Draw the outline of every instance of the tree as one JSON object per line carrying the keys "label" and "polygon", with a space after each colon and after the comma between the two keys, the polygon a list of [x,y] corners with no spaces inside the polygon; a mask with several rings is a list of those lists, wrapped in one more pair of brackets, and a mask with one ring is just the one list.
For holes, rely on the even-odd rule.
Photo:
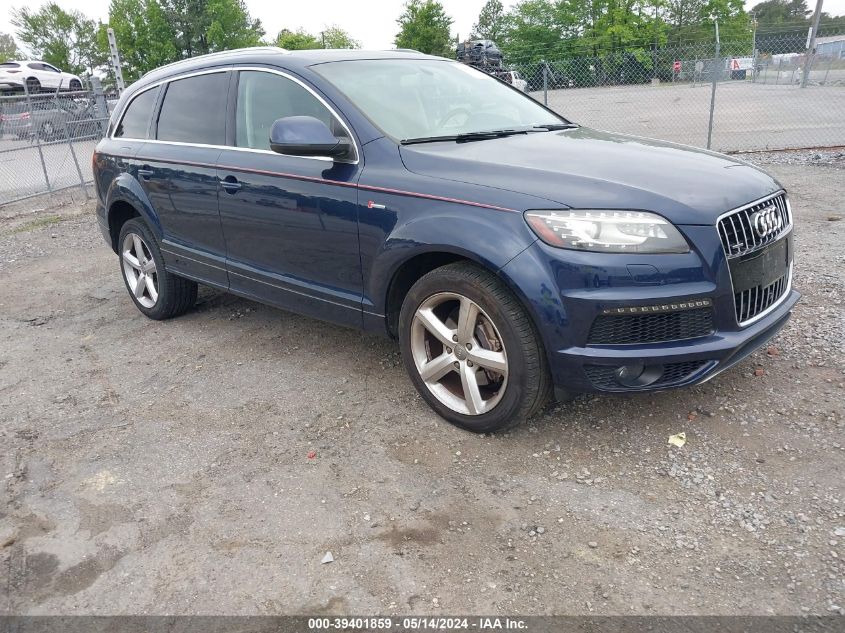
{"label": "tree", "polygon": [[296,31],[292,31],[284,29],[276,36],[275,45],[288,50],[299,50],[318,49],[323,48],[321,40],[300,28]]}
{"label": "tree", "polygon": [[105,63],[107,59],[98,45],[98,23],[76,10],[66,11],[54,2],[48,2],[36,12],[26,7],[12,11],[12,23],[17,29],[16,34],[19,40],[27,46],[35,57],[41,59],[66,71],[78,74],[90,72]]}
{"label": "tree", "polygon": [[10,60],[19,59],[22,55],[17,46],[15,41],[11,35],[4,33],[0,33],[0,62]]}
{"label": "tree", "polygon": [[275,45],[290,50],[301,50],[327,48],[338,49],[347,49],[360,48],[360,42],[354,39],[344,30],[336,25],[327,28],[318,36],[313,35],[300,28],[296,31],[284,29],[279,33],[275,41]]}
{"label": "tree", "polygon": [[356,49],[361,47],[361,43],[353,38],[343,29],[335,25],[327,28],[323,31],[322,36],[326,48],[339,49]]}
{"label": "tree", "polygon": [[261,44],[264,33],[260,20],[251,18],[243,0],[148,0],[159,2],[164,14],[175,36],[175,43],[179,59],[234,48],[254,46]]}
{"label": "tree", "polygon": [[450,27],[453,21],[446,13],[442,4],[435,0],[409,0],[404,6],[403,12],[397,20],[400,30],[395,39],[395,45],[399,48],[409,48],[428,54],[452,57],[452,44],[450,32]]}
{"label": "tree", "polygon": [[504,8],[500,0],[488,0],[480,11],[478,19],[472,30],[473,34],[472,37],[481,39],[498,40],[503,28],[505,15]]}
{"label": "tree", "polygon": [[[177,35],[158,0],[112,0],[109,9],[109,26],[115,31],[115,37],[121,59],[123,75],[128,83],[137,79],[144,73],[157,67],[180,59],[181,55],[177,47]],[[106,32],[103,28],[99,36],[99,44],[104,50],[108,50]]]}

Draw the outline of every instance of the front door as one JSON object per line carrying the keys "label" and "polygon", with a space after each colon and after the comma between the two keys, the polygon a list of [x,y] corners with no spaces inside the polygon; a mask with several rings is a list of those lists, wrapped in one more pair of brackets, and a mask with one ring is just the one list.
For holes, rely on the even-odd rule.
{"label": "front door", "polygon": [[278,118],[297,115],[313,116],[325,121],[337,134],[348,134],[343,125],[316,94],[299,81],[279,72],[267,70],[244,70],[239,72],[235,94],[233,148],[222,150],[218,160],[217,175],[220,183],[219,208],[227,250],[227,263],[231,290],[293,311],[360,328],[362,285],[357,219],[357,183],[360,167],[357,161],[342,163],[328,159],[287,156],[269,151],[269,136],[272,123]]}

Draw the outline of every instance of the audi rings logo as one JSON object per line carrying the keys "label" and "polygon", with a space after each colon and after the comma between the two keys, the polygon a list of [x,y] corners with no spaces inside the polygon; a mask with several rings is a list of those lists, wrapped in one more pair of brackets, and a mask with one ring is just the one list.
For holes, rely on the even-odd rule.
{"label": "audi rings logo", "polygon": [[753,213],[750,218],[751,224],[757,234],[761,238],[765,238],[780,231],[783,226],[783,218],[775,206],[769,206]]}

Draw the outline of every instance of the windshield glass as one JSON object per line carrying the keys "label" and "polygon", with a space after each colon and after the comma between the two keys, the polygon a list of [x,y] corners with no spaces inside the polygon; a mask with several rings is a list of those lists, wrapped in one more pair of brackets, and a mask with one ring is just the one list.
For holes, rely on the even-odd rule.
{"label": "windshield glass", "polygon": [[556,116],[531,99],[501,83],[487,74],[463,64],[449,61],[388,59],[384,60],[354,60],[327,63],[311,67],[334,85],[378,127],[396,140],[404,140],[548,125],[559,125],[567,121]]}

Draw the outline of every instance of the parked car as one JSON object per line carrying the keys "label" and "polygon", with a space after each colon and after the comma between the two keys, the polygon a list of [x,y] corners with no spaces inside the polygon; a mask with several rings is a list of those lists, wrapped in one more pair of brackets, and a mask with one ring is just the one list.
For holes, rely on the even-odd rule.
{"label": "parked car", "polygon": [[497,71],[493,73],[494,76],[508,84],[512,85],[519,90],[526,92],[528,91],[528,82],[521,77],[518,71],[511,71],[505,70],[503,71]]}
{"label": "parked car", "polygon": [[88,139],[102,136],[106,116],[98,113],[95,102],[91,99],[72,99],[68,98],[58,99],[32,98],[28,101],[22,100],[0,106],[0,135],[7,134],[16,136],[20,139],[33,138],[49,141],[66,138],[79,139]]}
{"label": "parked car", "polygon": [[485,67],[501,67],[503,58],[502,52],[492,40],[480,39],[479,40],[469,41],[458,44],[456,50],[456,59],[465,63]]}
{"label": "parked car", "polygon": [[[445,419],[475,432],[507,428],[539,410],[553,391],[562,399],[574,392],[638,393],[703,383],[761,347],[784,326],[799,295],[792,288],[792,213],[786,193],[774,178],[739,159],[689,147],[584,128],[470,66],[409,51],[298,51],[258,47],[180,61],[147,74],[124,92],[94,156],[98,220],[105,240],[116,253],[127,291],[140,312],[155,320],[183,314],[195,303],[198,283],[320,319],[398,338],[407,372],[424,400]],[[146,345],[156,345],[156,333],[148,331]]]}
{"label": "parked car", "polygon": [[7,61],[0,64],[0,90],[15,90],[22,91],[25,84],[30,94],[38,93],[44,90],[54,91],[58,89],[76,91],[83,89],[81,79],[76,75],[64,72],[52,65],[42,61],[32,60],[24,60],[22,61]]}

